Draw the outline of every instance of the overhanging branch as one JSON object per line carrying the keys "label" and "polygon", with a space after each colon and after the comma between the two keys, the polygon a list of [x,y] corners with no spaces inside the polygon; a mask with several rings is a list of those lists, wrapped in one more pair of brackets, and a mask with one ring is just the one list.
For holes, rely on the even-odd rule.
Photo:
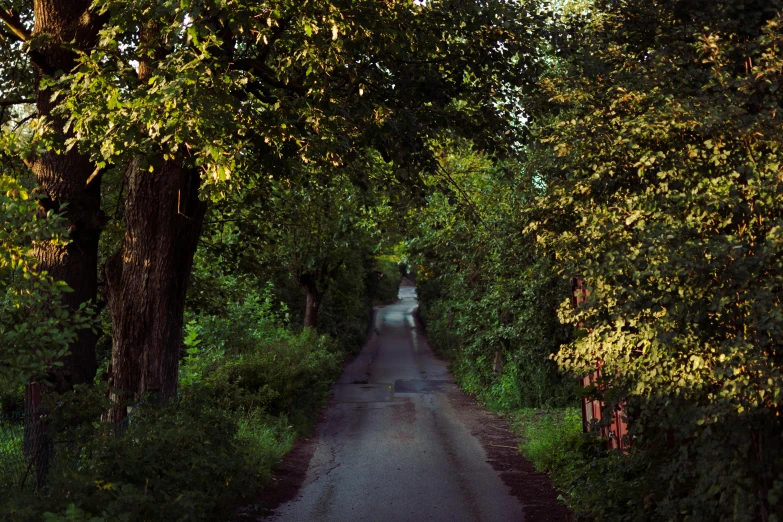
{"label": "overhanging branch", "polygon": [[304,95],[307,91],[304,86],[294,83],[286,83],[276,78],[272,72],[262,61],[257,59],[248,58],[246,59],[238,59],[233,64],[234,69],[253,72],[260,79],[271,86],[291,91],[299,95]]}
{"label": "overhanging branch", "polygon": [[16,105],[25,104],[31,104],[37,101],[33,98],[18,98],[14,99],[0,99],[0,107]]}
{"label": "overhanging branch", "polygon": [[2,20],[14,36],[24,43],[30,38],[30,34],[21,22],[17,14],[12,11],[7,11],[4,9],[0,9],[0,20]]}

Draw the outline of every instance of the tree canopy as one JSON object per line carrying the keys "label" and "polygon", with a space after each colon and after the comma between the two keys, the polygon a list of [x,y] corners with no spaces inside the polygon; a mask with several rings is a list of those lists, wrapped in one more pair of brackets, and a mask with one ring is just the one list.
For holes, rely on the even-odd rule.
{"label": "tree canopy", "polygon": [[[783,4],[780,0],[467,1],[245,0],[0,0],[0,378],[0,406],[30,399],[23,386],[43,385],[63,418],[50,421],[74,440],[103,441],[99,446],[74,444],[50,488],[31,492],[58,515],[148,520],[165,516],[151,504],[125,515],[122,507],[148,495],[141,474],[114,461],[152,470],[148,448],[221,439],[215,452],[167,454],[177,466],[202,466],[214,489],[202,506],[198,488],[185,477],[151,486],[154,498],[176,498],[184,513],[223,513],[254,476],[240,461],[273,462],[257,440],[282,440],[311,422],[345,356],[362,346],[375,302],[389,302],[404,271],[415,281],[431,344],[450,360],[459,383],[494,409],[553,408],[599,399],[608,418],[620,411],[629,425],[627,454],[607,453],[597,440],[607,422],[591,422],[556,472],[576,513],[598,520],[776,521],[783,515],[778,500],[783,496],[781,339],[783,335],[783,177],[781,167]],[[40,419],[22,426],[25,456],[44,454],[47,440],[30,436]],[[575,277],[586,284],[586,300],[574,307],[569,283]],[[586,390],[572,385],[584,376],[598,377]],[[118,484],[95,493],[95,484]]]}

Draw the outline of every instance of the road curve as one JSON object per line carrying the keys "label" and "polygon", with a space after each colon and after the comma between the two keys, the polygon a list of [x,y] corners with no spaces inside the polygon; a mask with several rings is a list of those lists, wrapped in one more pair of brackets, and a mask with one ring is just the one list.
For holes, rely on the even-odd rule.
{"label": "road curve", "polygon": [[280,506],[268,519],[281,522],[308,521],[328,522],[373,521],[381,522],[430,521],[488,522],[493,521],[526,521],[525,505],[509,489],[496,471],[480,441],[474,436],[450,398],[460,394],[444,362],[436,358],[427,345],[424,333],[414,314],[417,303],[415,287],[401,287],[398,302],[377,308],[372,336],[358,357],[348,366],[333,388],[333,397],[315,435],[316,446],[297,498]]}

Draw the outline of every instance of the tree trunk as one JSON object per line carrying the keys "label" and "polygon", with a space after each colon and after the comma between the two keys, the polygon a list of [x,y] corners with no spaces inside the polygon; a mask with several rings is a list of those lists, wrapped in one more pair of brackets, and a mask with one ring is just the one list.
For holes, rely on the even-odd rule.
{"label": "tree trunk", "polygon": [[304,320],[304,327],[316,329],[318,325],[318,314],[324,292],[322,285],[318,285],[319,277],[311,273],[304,273],[299,275],[299,282],[306,293],[306,304]]}
{"label": "tree trunk", "polygon": [[[130,165],[126,174],[127,193],[125,202],[126,232],[120,252],[107,261],[105,268],[108,300],[112,318],[113,339],[111,384],[116,391],[128,393],[130,398],[138,398],[141,394],[150,393],[158,400],[164,401],[176,395],[185,297],[191,268],[207,205],[198,198],[199,174],[197,170],[183,168],[181,161],[171,160],[164,162],[151,173],[136,160]],[[119,409],[109,414],[115,421],[124,417],[125,412]],[[114,400],[121,400],[120,393],[112,393]]]}
{"label": "tree trunk", "polygon": [[[27,161],[46,197],[40,202],[43,209],[59,211],[66,204],[64,216],[70,239],[68,245],[60,246],[50,243],[37,244],[34,252],[41,270],[46,271],[55,279],[63,281],[74,291],[63,295],[63,302],[74,312],[85,302],[95,302],[97,295],[97,266],[99,237],[106,220],[100,208],[100,177],[93,174],[94,170],[89,158],[75,149],[61,153],[49,150]],[[94,43],[101,21],[89,12],[91,0],[35,0],[33,37],[43,37],[43,42],[30,52],[34,67],[35,85],[39,86],[43,73],[50,74],[73,69],[75,55],[70,46],[85,50]],[[25,397],[24,454],[33,461],[36,489],[41,488],[49,463],[49,447],[43,415],[39,408],[42,389],[40,384],[32,383],[27,386]],[[56,391],[66,391],[76,384],[92,382],[97,366],[95,348],[97,337],[89,328],[78,332],[77,339],[69,346],[70,354],[62,359],[63,366],[51,371]],[[52,91],[38,87],[36,95],[37,116],[46,118],[54,133],[61,132],[64,126],[64,118],[51,115],[58,101],[51,99]],[[55,137],[66,139],[66,134]]]}
{"label": "tree trunk", "polygon": [[[106,219],[100,208],[100,176],[91,176],[95,170],[88,157],[74,148],[67,152],[46,151],[30,161],[32,169],[47,198],[41,202],[44,208],[58,210],[67,203],[64,215],[70,236],[69,245],[61,247],[48,243],[37,246],[35,253],[42,270],[46,270],[56,279],[65,281],[74,292],[64,295],[64,301],[73,311],[83,303],[97,300],[97,270],[99,237]],[[46,36],[46,43],[36,48],[36,83],[40,82],[43,71],[69,71],[74,65],[75,53],[61,45],[74,43],[81,49],[89,48],[94,42],[101,21],[89,13],[90,0],[36,0],[34,4],[34,36]],[[78,332],[78,339],[70,347],[71,354],[62,361],[64,366],[56,372],[57,388],[62,391],[74,384],[93,381],[96,370],[95,346],[97,337],[90,329]],[[47,118],[52,129],[58,132],[64,127],[63,117],[51,115],[57,102],[51,100],[52,91],[38,89],[36,101],[38,115]]]}
{"label": "tree trunk", "polygon": [[318,314],[322,296],[313,288],[305,285],[306,297],[306,307],[304,319],[304,327],[316,329],[318,325]]}

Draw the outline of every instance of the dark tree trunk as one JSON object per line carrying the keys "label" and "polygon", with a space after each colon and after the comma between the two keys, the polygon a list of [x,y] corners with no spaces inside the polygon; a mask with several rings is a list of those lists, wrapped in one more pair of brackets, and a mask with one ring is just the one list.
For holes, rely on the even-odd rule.
{"label": "dark tree trunk", "polygon": [[[181,342],[185,296],[191,268],[207,205],[198,198],[200,177],[198,170],[184,168],[180,161],[168,160],[150,172],[136,161],[128,168],[125,181],[127,189],[125,204],[126,232],[120,252],[109,260],[105,267],[108,300],[112,318],[113,338],[111,383],[115,390],[129,393],[131,398],[150,392],[158,400],[164,401],[176,395],[178,366]],[[118,409],[110,414],[116,421],[126,413]]]}
{"label": "dark tree trunk", "polygon": [[299,275],[299,282],[306,293],[306,305],[304,319],[304,327],[309,328],[317,328],[318,324],[318,314],[322,299],[325,292],[324,285],[318,285],[320,278],[316,275],[312,273],[304,273]]}
{"label": "dark tree trunk", "polygon": [[316,329],[318,325],[318,314],[322,297],[315,289],[305,286],[306,296],[306,307],[304,319],[304,327]]}
{"label": "dark tree trunk", "polygon": [[[125,198],[125,236],[120,251],[107,262],[104,268],[107,290],[106,294],[112,318],[113,338],[111,375],[112,397],[116,402],[150,393],[152,400],[165,401],[176,395],[185,298],[191,269],[207,205],[199,199],[200,174],[198,169],[185,168],[182,158],[163,161],[151,171],[141,167],[142,160],[138,158],[128,166],[125,179],[127,194]],[[155,62],[165,55],[154,23],[144,27],[140,33],[140,47],[147,58],[140,60],[138,74],[142,82],[151,76]],[[116,408],[107,415],[114,420],[120,420],[127,412],[121,408]]]}
{"label": "dark tree trunk", "polygon": [[[37,180],[47,197],[42,203],[45,208],[57,210],[67,203],[64,215],[70,236],[70,243],[64,247],[48,244],[39,245],[35,251],[42,270],[46,270],[56,279],[65,281],[74,292],[64,295],[64,302],[74,311],[83,303],[97,300],[97,270],[99,237],[105,221],[100,205],[100,176],[92,176],[94,168],[88,157],[74,148],[64,153],[46,152],[32,159],[30,163]],[[73,66],[75,53],[61,45],[73,42],[81,49],[87,49],[93,44],[101,21],[89,13],[90,0],[35,0],[34,5],[34,36],[45,35],[48,39],[45,44],[36,48],[36,82],[40,81],[43,72],[69,71]],[[72,384],[89,382],[94,378],[96,370],[95,344],[96,336],[90,329],[79,331],[78,339],[70,347],[71,354],[63,360],[64,366],[56,372],[57,388],[61,390],[69,388]],[[62,117],[51,114],[58,101],[51,101],[51,90],[37,90],[37,115],[47,117],[54,132],[60,131],[65,123]]]}
{"label": "dark tree trunk", "polygon": [[[74,291],[63,295],[63,302],[73,311],[85,302],[94,302],[97,297],[97,268],[99,236],[104,225],[104,216],[100,208],[100,180],[87,156],[74,149],[59,154],[50,150],[27,160],[45,196],[41,203],[45,210],[59,211],[65,204],[64,217],[71,241],[65,246],[46,243],[36,245],[35,252],[41,270],[47,271],[55,279],[63,281]],[[75,53],[67,47],[73,46],[86,51],[94,42],[102,20],[89,13],[90,0],[35,0],[33,4],[34,14],[33,37],[44,37],[42,43],[29,53],[34,64],[35,85],[39,85],[43,74],[53,75],[60,71],[69,71],[74,65]],[[25,397],[24,453],[33,460],[36,489],[42,485],[49,461],[46,428],[40,408],[41,384],[32,383],[27,386]],[[78,332],[77,340],[69,346],[70,354],[62,359],[63,366],[51,372],[56,390],[65,391],[75,384],[88,383],[94,378],[97,367],[95,349],[97,337],[89,328]],[[51,114],[58,101],[51,99],[52,91],[38,88],[36,96],[37,116],[46,118],[55,133],[60,132],[64,125],[63,117]],[[24,29],[21,25],[16,36],[25,39]],[[67,134],[58,137],[65,139]]]}

